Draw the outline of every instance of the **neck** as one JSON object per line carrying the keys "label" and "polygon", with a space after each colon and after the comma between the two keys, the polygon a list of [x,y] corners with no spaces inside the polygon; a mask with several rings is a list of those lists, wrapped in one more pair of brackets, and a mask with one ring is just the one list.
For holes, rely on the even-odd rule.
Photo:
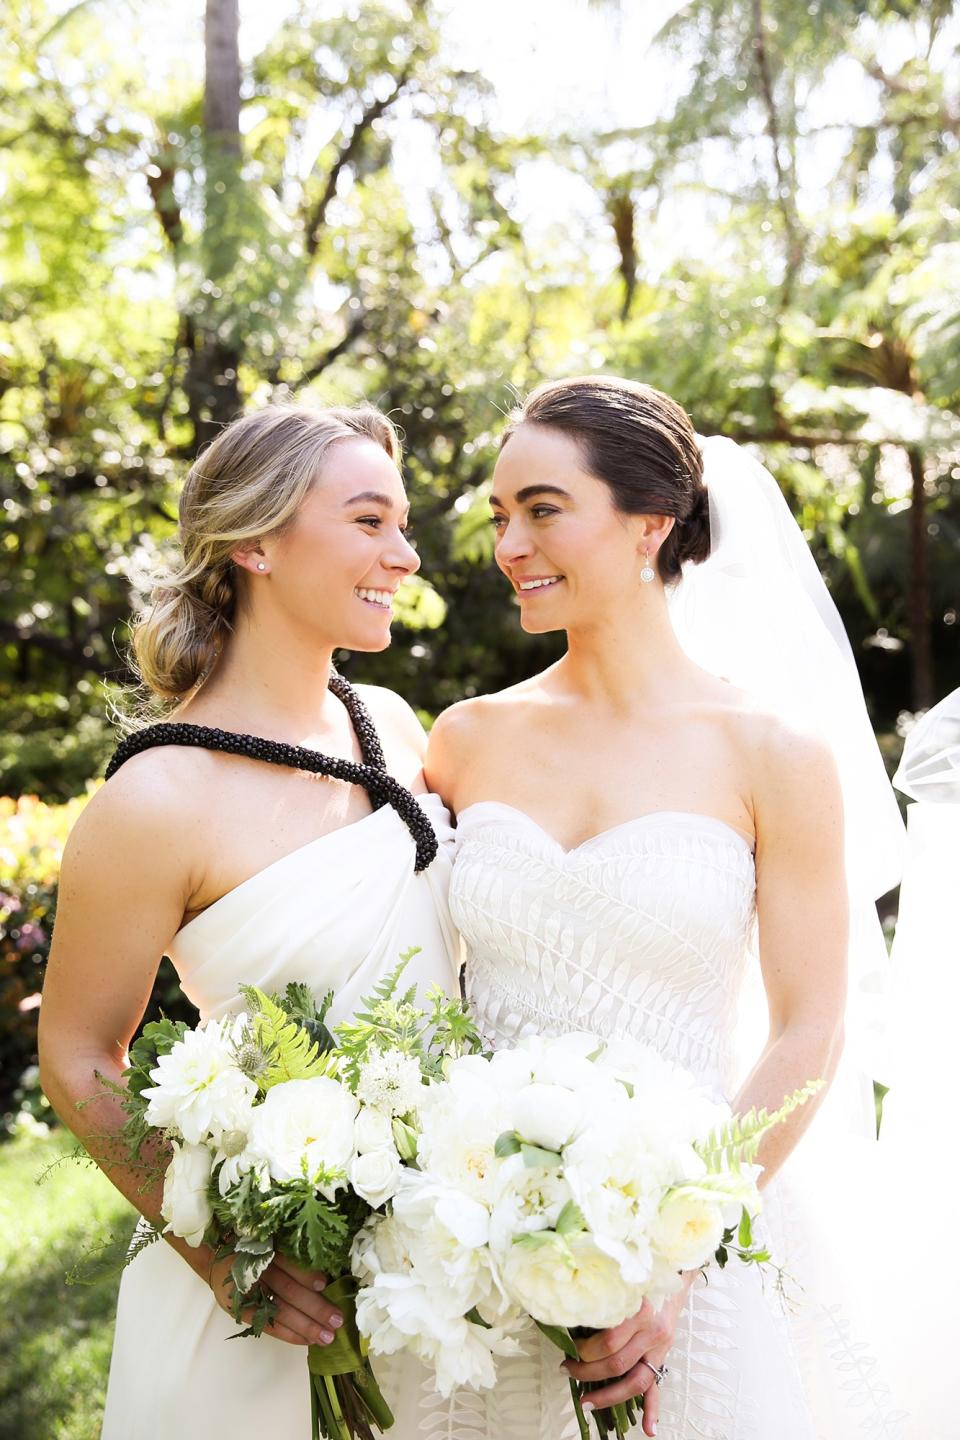
{"label": "neck", "polygon": [[333,646],[318,646],[315,635],[292,627],[265,626],[253,616],[241,616],[214,670],[181,718],[294,742],[335,729],[340,705],[327,688],[332,667]]}
{"label": "neck", "polygon": [[678,642],[670,620],[664,590],[657,584],[637,598],[636,604],[605,614],[598,621],[568,632],[568,651],[556,668],[557,676],[589,703],[622,712],[676,698],[683,681],[697,670]]}

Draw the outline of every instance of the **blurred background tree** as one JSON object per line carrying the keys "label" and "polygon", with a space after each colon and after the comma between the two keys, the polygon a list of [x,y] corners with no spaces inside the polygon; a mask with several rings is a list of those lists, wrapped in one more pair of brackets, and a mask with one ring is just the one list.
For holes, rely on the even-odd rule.
{"label": "blurred background tree", "polygon": [[[876,723],[882,731],[960,681],[956,575],[960,544],[960,212],[957,6],[918,0],[706,0],[658,6],[669,18],[635,72],[667,76],[654,116],[643,124],[613,123],[586,99],[552,120],[512,122],[490,82],[449,39],[459,0],[295,0],[246,49],[237,0],[207,0],[205,21],[155,45],[147,6],[24,0],[1,19],[0,177],[5,215],[0,242],[0,494],[5,520],[0,552],[0,792],[66,800],[97,772],[111,743],[102,681],[129,679],[122,656],[134,569],[173,534],[178,481],[204,442],[242,408],[293,397],[315,403],[370,398],[391,411],[405,430],[413,519],[424,563],[387,656],[342,658],[349,674],[397,686],[428,716],[462,695],[511,683],[557,653],[557,640],[521,637],[507,590],[492,569],[484,500],[499,428],[514,395],[549,376],[603,368],[649,380],[680,398],[702,432],[722,431],[757,446],[788,494],[849,626]],[[564,0],[564,16],[608,28],[615,48],[632,6]]]}

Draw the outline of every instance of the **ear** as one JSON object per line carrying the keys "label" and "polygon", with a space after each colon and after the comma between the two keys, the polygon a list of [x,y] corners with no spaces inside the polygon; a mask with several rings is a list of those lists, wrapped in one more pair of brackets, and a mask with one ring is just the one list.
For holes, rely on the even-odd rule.
{"label": "ear", "polygon": [[671,532],[675,524],[675,517],[659,515],[645,515],[640,517],[640,538],[638,542],[638,554],[648,555],[651,559],[655,557]]}
{"label": "ear", "polygon": [[261,546],[257,544],[251,547],[237,550],[232,553],[230,558],[236,566],[257,575],[268,573],[270,568],[267,558]]}

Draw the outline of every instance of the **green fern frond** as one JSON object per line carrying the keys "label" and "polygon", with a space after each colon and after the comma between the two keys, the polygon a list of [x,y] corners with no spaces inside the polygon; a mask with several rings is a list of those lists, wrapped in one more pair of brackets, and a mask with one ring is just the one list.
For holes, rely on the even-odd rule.
{"label": "green fern frond", "polygon": [[277,1084],[291,1080],[335,1075],[337,1067],[337,1057],[331,1053],[323,1053],[305,1028],[287,1014],[275,1000],[255,987],[243,985],[242,991],[252,1014],[255,1041],[268,1058],[267,1069],[255,1078],[261,1090],[265,1092]]}
{"label": "green fern frond", "polygon": [[753,1109],[731,1119],[715,1129],[702,1141],[697,1143],[694,1148],[711,1173],[726,1170],[739,1173],[741,1166],[754,1161],[763,1137],[819,1091],[824,1085],[822,1079],[808,1083],[789,1096],[775,1112]]}

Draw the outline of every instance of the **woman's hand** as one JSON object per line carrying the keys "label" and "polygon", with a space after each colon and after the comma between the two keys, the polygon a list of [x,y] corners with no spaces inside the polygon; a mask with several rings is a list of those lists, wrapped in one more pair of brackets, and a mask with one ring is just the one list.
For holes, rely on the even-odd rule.
{"label": "woman's hand", "polygon": [[583,1404],[585,1409],[603,1409],[636,1397],[643,1398],[643,1434],[655,1436],[659,1415],[659,1392],[653,1367],[661,1369],[674,1341],[677,1322],[696,1272],[685,1274],[683,1289],[667,1299],[658,1312],[645,1300],[640,1311],[617,1326],[577,1342],[580,1361],[565,1360],[563,1366],[571,1377],[579,1381],[596,1382],[609,1379],[616,1382],[591,1392]]}
{"label": "woman's hand", "polygon": [[[278,1308],[276,1316],[263,1333],[295,1345],[330,1344],[343,1321],[343,1315],[321,1295],[329,1281],[323,1274],[304,1270],[283,1257],[277,1256],[262,1274],[260,1283],[274,1299]],[[233,1289],[230,1273],[233,1258],[229,1256],[214,1263],[210,1270],[209,1283],[221,1308],[230,1314]]]}

